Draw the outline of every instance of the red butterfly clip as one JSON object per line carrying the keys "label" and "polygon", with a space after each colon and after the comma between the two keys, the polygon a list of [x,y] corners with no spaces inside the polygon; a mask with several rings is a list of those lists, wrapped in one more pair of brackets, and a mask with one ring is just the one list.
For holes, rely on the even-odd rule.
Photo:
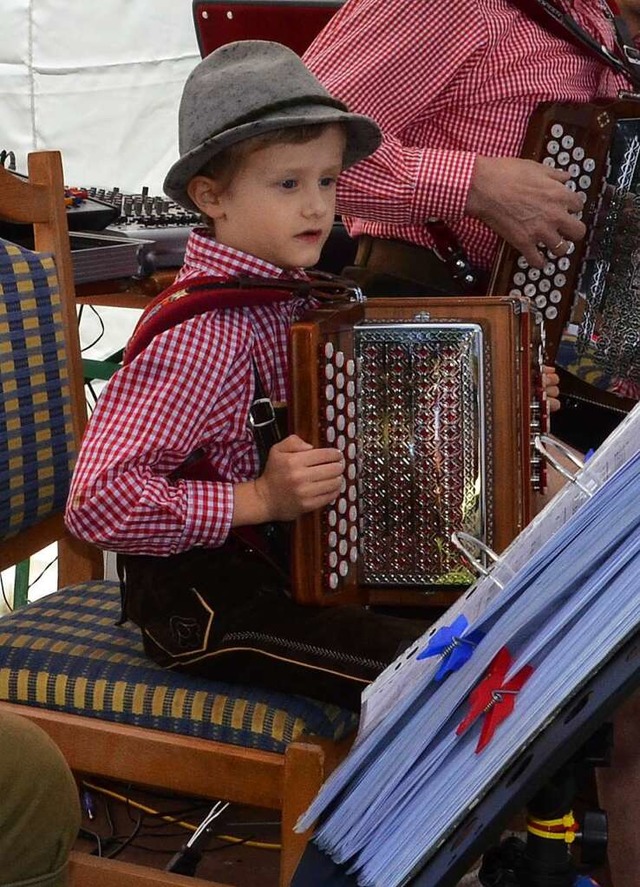
{"label": "red butterfly clip", "polygon": [[483,680],[469,695],[470,710],[456,730],[456,734],[460,735],[481,716],[485,714],[479,740],[476,749],[476,753],[482,751],[491,740],[499,724],[511,714],[514,708],[517,694],[535,669],[531,666],[525,666],[506,683],[504,679],[513,661],[507,648],[503,647],[493,659]]}

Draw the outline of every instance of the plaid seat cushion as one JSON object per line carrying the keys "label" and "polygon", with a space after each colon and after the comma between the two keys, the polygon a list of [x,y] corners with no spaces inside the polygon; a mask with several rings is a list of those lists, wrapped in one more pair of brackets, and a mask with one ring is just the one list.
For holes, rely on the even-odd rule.
{"label": "plaid seat cushion", "polygon": [[356,728],[357,718],[352,712],[303,697],[201,679],[162,669],[145,657],[138,628],[134,624],[115,625],[120,613],[120,596],[118,583],[104,581],[72,586],[48,596],[0,619],[0,699],[7,701],[214,740],[240,746],[282,753],[288,743],[306,733],[338,740]]}

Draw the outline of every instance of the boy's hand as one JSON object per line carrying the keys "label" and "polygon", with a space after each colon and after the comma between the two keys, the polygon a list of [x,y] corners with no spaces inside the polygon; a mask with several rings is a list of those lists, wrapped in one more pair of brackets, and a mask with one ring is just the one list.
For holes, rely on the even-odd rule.
{"label": "boy's hand", "polygon": [[293,520],[302,514],[322,507],[333,501],[339,495],[344,468],[344,460],[340,451],[334,448],[314,448],[296,435],[291,435],[272,447],[263,473],[255,482],[255,490],[263,502],[268,515],[267,520]]}
{"label": "boy's hand", "polygon": [[561,405],[559,399],[559,377],[554,367],[546,366],[542,366],[542,384],[550,412],[554,412],[560,409]]}

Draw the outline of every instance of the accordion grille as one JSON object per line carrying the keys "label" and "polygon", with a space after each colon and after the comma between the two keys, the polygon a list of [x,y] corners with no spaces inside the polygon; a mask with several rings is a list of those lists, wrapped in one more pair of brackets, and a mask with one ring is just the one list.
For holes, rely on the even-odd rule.
{"label": "accordion grille", "polygon": [[358,405],[359,487],[361,530],[361,580],[368,584],[414,585],[419,584],[452,584],[469,579],[466,569],[450,540],[452,532],[462,530],[486,540],[487,472],[483,455],[486,451],[485,430],[487,426],[484,385],[486,357],[481,326],[473,324],[373,324],[363,324],[355,328],[355,348],[360,378]]}

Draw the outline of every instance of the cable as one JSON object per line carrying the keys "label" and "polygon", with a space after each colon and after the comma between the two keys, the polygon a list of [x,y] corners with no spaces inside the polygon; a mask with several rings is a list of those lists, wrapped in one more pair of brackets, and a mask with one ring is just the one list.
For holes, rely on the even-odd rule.
{"label": "cable", "polygon": [[90,403],[88,398],[86,398],[86,403],[89,411],[92,411],[95,407],[97,403],[98,397],[94,388],[89,380],[85,380],[85,386],[91,395],[94,403]]}
{"label": "cable", "polygon": [[122,853],[127,846],[131,845],[141,828],[143,819],[142,812],[141,810],[133,829],[129,836],[128,836],[112,851],[105,854],[105,858],[113,859]]}
{"label": "cable", "polygon": [[[90,343],[81,347],[81,354],[98,344],[105,334],[105,324],[100,314],[92,304],[88,306],[96,317],[100,326],[100,330],[96,338]],[[78,326],[81,322],[83,313],[84,305],[80,305],[78,312]]]}
{"label": "cable", "polygon": [[[124,795],[118,793],[85,780],[83,784],[90,789],[106,796],[122,802],[144,812],[162,819],[167,822],[177,824],[190,831],[194,832],[200,827],[188,822],[180,820],[175,817],[149,807]],[[242,844],[259,849],[272,850],[282,850],[281,845],[279,844],[246,840],[237,836],[227,835],[214,835],[217,839],[234,844]]]}
{"label": "cable", "polygon": [[[16,158],[15,154],[13,150],[4,150],[4,149],[0,151],[0,165],[3,166],[11,171],[16,171]],[[6,163],[8,159],[9,164],[7,167]]]}
{"label": "cable", "polygon": [[58,556],[56,555],[42,570],[38,576],[33,580],[29,582],[27,588],[30,589],[41,579],[44,574],[57,560]]}
{"label": "cable", "polygon": [[2,573],[0,573],[0,592],[3,600],[9,612],[13,612],[13,605],[9,602],[3,580]]}
{"label": "cable", "polygon": [[173,856],[165,868],[165,871],[195,876],[197,868],[202,858],[202,852],[199,848],[200,842],[209,837],[213,821],[219,817],[229,806],[229,802],[217,801],[190,837]]}

